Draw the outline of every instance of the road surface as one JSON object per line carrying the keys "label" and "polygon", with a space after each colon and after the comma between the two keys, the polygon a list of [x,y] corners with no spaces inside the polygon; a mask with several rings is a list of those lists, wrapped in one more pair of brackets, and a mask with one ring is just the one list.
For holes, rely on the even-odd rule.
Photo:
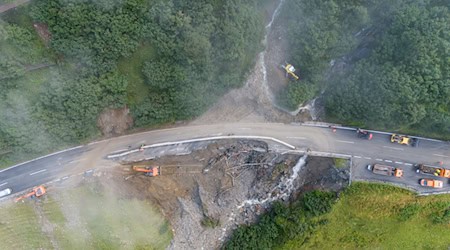
{"label": "road surface", "polygon": [[[142,144],[150,145],[151,144],[207,137],[227,136],[232,134],[236,136],[262,136],[275,138],[295,146],[299,150],[310,150],[351,155],[353,160],[352,180],[370,180],[385,181],[408,186],[420,192],[441,191],[450,191],[450,183],[444,178],[444,189],[439,190],[420,187],[418,183],[419,179],[428,177],[414,171],[413,164],[420,163],[435,165],[440,161],[450,164],[450,145],[446,142],[421,140],[418,148],[391,143],[387,134],[374,134],[374,138],[370,141],[357,138],[355,131],[339,129],[334,133],[331,129],[327,128],[305,126],[289,124],[267,123],[237,124],[224,124],[189,126],[158,130],[123,136],[92,143],[46,157],[22,164],[0,171],[0,189],[11,188],[15,194],[41,184],[57,180],[64,180],[68,175],[81,174],[85,171],[96,168],[107,167],[115,164],[105,157],[116,152],[121,152],[130,148],[137,148]],[[398,167],[404,169],[404,178],[398,178],[375,175],[366,169],[366,164],[381,163]]]}

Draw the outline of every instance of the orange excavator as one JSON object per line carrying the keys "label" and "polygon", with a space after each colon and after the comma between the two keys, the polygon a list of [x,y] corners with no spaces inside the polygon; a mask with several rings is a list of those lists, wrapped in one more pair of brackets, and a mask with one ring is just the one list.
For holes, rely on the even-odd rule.
{"label": "orange excavator", "polygon": [[39,197],[43,196],[46,192],[46,190],[44,186],[40,186],[33,188],[32,191],[22,196],[15,199],[15,202],[17,202],[24,199],[31,197],[33,198],[35,197]]}
{"label": "orange excavator", "polygon": [[158,166],[154,167],[150,166],[143,166],[145,167],[137,166],[133,166],[132,169],[137,172],[141,172],[145,173],[146,176],[152,176],[152,177],[160,175],[160,167]]}

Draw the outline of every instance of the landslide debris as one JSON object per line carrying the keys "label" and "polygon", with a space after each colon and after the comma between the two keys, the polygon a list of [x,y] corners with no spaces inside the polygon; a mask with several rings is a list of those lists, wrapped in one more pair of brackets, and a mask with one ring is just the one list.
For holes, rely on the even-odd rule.
{"label": "landslide debris", "polygon": [[[171,224],[174,234],[170,249],[216,249],[220,247],[230,234],[233,229],[239,225],[252,223],[265,211],[270,207],[272,201],[277,200],[288,201],[295,198],[305,190],[313,189],[340,190],[349,184],[348,168],[338,169],[333,166],[333,159],[287,154],[271,151],[266,142],[251,140],[226,140],[209,143],[207,147],[194,151],[188,155],[166,156],[148,161],[135,163],[127,163],[118,168],[103,171],[95,175],[114,186],[117,194],[124,198],[134,198],[150,200],[157,205]],[[149,177],[131,170],[131,164],[160,166],[161,175],[156,177]]]}

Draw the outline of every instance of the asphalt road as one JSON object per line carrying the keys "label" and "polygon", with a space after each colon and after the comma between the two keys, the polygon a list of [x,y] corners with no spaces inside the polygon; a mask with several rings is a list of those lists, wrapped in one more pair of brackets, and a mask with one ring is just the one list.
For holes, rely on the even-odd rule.
{"label": "asphalt road", "polygon": [[[424,163],[436,166],[439,161],[444,161],[444,167],[450,168],[450,143],[442,142],[421,140],[418,148],[390,143],[389,135],[379,134],[374,134],[374,138],[370,141],[358,138],[355,131],[338,129],[334,134],[330,128],[325,128],[273,123],[264,123],[246,124],[236,123],[234,124],[223,124],[192,126],[186,126],[168,129],[158,130],[118,137],[85,145],[77,148],[45,157],[0,171],[0,189],[11,188],[15,194],[41,184],[57,180],[62,181],[70,175],[80,174],[90,169],[111,166],[111,161],[105,157],[115,152],[119,152],[133,148],[137,148],[142,144],[150,145],[151,144],[207,137],[232,135],[237,136],[263,136],[276,138],[294,146],[299,150],[305,150],[310,149],[314,151],[330,152],[350,155],[353,157],[352,180],[373,180],[391,182],[400,185],[405,185],[420,192],[441,191],[450,191],[450,181],[444,178],[444,188],[440,190],[420,187],[418,183],[419,179],[428,177],[414,172],[413,165],[417,163]],[[376,175],[366,169],[367,164],[375,163],[381,163],[398,167],[404,169],[404,178],[399,178]]]}

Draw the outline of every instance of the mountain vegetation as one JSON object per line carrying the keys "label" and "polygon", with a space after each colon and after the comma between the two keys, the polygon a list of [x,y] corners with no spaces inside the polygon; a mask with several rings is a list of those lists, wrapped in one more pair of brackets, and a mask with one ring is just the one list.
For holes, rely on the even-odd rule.
{"label": "mountain vegetation", "polygon": [[[263,13],[260,1],[223,0],[213,1],[191,1],[181,0],[159,1],[137,0],[87,1],[41,0],[2,15],[0,25],[0,109],[0,162],[7,165],[9,161],[53,150],[60,147],[82,142],[100,135],[95,121],[104,109],[129,107],[136,126],[149,126],[182,119],[189,119],[201,113],[218,97],[231,88],[239,87],[242,83],[246,73],[254,62],[256,53],[262,48],[261,42],[264,29]],[[47,39],[38,36],[36,25],[40,25],[48,35]],[[145,55],[137,60],[135,55]]]}
{"label": "mountain vegetation", "polygon": [[315,1],[287,0],[283,17],[289,28],[290,61],[300,69],[303,81],[293,83],[281,94],[280,103],[287,107],[294,109],[303,102],[324,91],[323,96],[328,120],[347,124],[373,128],[394,130],[450,138],[450,85],[448,52],[450,48],[450,5],[448,1],[431,0],[419,1],[408,0],[396,1],[339,1],[335,0]]}

